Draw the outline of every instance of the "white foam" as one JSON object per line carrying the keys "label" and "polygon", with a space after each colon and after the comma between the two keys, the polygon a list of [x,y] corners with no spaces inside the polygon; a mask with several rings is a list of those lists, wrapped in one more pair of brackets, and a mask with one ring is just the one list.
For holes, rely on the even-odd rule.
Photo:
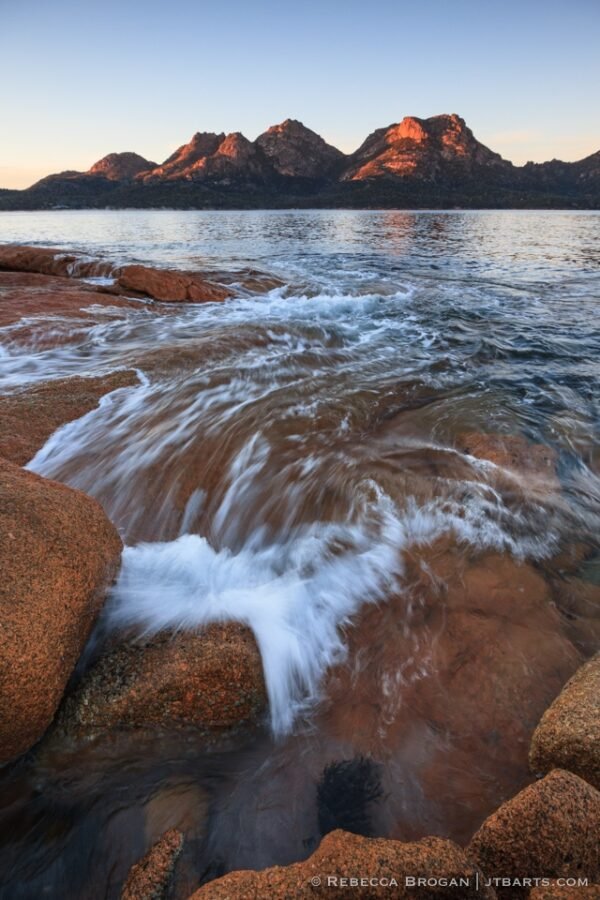
{"label": "white foam", "polygon": [[[108,621],[114,628],[135,627],[142,635],[168,629],[193,629],[215,621],[240,620],[253,630],[261,653],[270,706],[272,729],[277,736],[291,731],[297,716],[318,700],[322,677],[327,668],[342,660],[345,651],[339,630],[365,603],[384,602],[394,593],[402,590],[402,550],[412,545],[426,543],[449,531],[472,545],[513,551],[518,556],[544,554],[553,534],[515,539],[503,528],[500,498],[480,484],[468,507],[447,498],[419,506],[412,500],[401,511],[373,480],[365,479],[356,484],[354,502],[345,523],[315,523],[282,531],[278,540],[269,539],[259,526],[234,553],[227,545],[236,546],[238,514],[255,481],[260,479],[269,447],[256,435],[231,465],[230,486],[213,520],[212,532],[221,546],[217,549],[203,536],[185,534],[171,542],[145,543],[125,548],[121,573],[108,606]],[[192,509],[203,501],[200,494],[189,499]],[[515,528],[515,512],[506,526]]]}
{"label": "white foam", "polygon": [[384,600],[395,586],[401,569],[399,550],[406,542],[406,534],[389,501],[374,484],[364,484],[360,490],[355,515],[362,520],[360,524],[310,524],[285,541],[264,546],[258,533],[236,554],[226,548],[216,551],[204,537],[187,534],[172,542],[143,544],[125,548],[121,573],[109,606],[109,620],[114,627],[137,626],[144,634],[166,629],[190,629],[215,621],[234,620],[244,622],[252,628],[261,652],[274,734],[289,732],[299,711],[317,699],[323,671],[343,656],[344,648],[337,628],[358,610],[362,603]]}
{"label": "white foam", "polygon": [[80,280],[86,283],[97,286],[113,286],[116,282],[116,278],[109,276],[91,276],[89,277],[81,278]]}

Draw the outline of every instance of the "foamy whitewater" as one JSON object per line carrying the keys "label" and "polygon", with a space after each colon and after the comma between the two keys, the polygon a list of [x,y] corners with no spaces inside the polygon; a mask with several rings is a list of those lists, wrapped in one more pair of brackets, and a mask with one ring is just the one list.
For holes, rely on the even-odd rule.
{"label": "foamy whitewater", "polygon": [[[83,214],[87,228],[76,230],[77,216],[65,217],[64,244],[119,259],[137,258],[189,267],[248,265],[280,275],[286,285],[256,297],[239,287],[236,298],[220,304],[95,309],[96,325],[74,318],[31,319],[3,330],[2,387],[13,388],[52,378],[135,369],[139,383],[105,396],[93,411],[57,431],[28,466],[33,470],[65,481],[98,497],[126,540],[121,573],[107,608],[107,622],[113,629],[134,628],[140,635],[227,620],[246,622],[257,637],[266,678],[273,732],[282,736],[318,701],[324,671],[344,657],[343,627],[365,603],[380,603],[405,588],[402,556],[407,549],[451,532],[464,545],[508,550],[519,559],[547,557],[572,528],[583,536],[598,527],[598,482],[581,447],[595,440],[594,390],[598,388],[597,270],[589,260],[599,251],[589,216],[473,214],[334,213],[120,214]],[[562,498],[550,483],[542,489],[455,450],[455,436],[463,431],[519,432],[555,447],[560,455]],[[542,251],[534,242],[542,225],[549,237]],[[133,225],[140,217],[149,224],[144,232]],[[512,253],[508,258],[504,236],[510,232]],[[47,238],[42,214],[38,240]],[[499,476],[514,487],[499,489]]]}

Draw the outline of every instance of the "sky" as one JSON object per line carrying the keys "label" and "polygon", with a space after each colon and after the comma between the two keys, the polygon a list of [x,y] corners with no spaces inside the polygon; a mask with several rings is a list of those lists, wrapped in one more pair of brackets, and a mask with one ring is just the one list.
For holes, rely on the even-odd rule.
{"label": "sky", "polygon": [[514,162],[579,159],[600,149],[600,0],[298,0],[161,0],[0,0],[0,187],[26,187],[44,175],[69,169],[85,170],[107,153],[131,150],[159,163],[197,131],[241,131],[250,139],[288,117],[298,119],[344,151],[353,152],[373,129],[400,121],[406,115],[426,116],[455,112],[464,117],[478,139]]}

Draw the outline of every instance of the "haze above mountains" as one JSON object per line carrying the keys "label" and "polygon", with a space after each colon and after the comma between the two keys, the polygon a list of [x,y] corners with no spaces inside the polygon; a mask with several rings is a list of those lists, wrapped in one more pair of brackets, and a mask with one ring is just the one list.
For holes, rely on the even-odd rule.
{"label": "haze above mountains", "polygon": [[574,164],[556,161],[517,167],[479,142],[458,114],[426,118],[406,117],[399,123],[374,131],[354,153],[346,155],[298,121],[290,119],[271,127],[252,142],[238,132],[230,134],[197,133],[160,165],[131,152],[109,154],[85,172],[70,171],[48,176],[24,191],[0,190],[0,209],[168,207],[181,208],[388,207],[535,207],[598,208],[600,204],[600,151]]}

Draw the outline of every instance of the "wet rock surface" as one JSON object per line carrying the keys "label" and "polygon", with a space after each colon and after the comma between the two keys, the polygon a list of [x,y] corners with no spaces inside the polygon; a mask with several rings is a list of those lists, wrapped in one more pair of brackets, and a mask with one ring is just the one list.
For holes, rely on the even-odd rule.
{"label": "wet rock surface", "polygon": [[136,298],[145,298],[168,303],[186,303],[218,302],[231,298],[239,287],[250,293],[260,293],[282,285],[282,281],[273,275],[253,269],[208,272],[179,270],[139,264],[119,265],[106,258],[92,257],[55,248],[14,245],[0,246],[0,325],[17,320],[24,314],[61,312],[74,314],[78,305],[97,303],[104,305],[131,306]]}
{"label": "wet rock surface", "polygon": [[52,720],[66,685],[104,601],[105,593],[117,571],[122,546],[119,536],[96,501],[77,491],[27,472],[8,462],[0,460],[0,567],[3,572],[0,593],[0,763],[8,762],[27,750],[41,737]]}
{"label": "wet rock surface", "polygon": [[91,277],[111,277],[114,266],[109,260],[102,260],[55,248],[8,244],[0,247],[0,269],[16,272],[26,272],[67,278],[74,277],[80,278]]}
{"label": "wet rock surface", "polygon": [[543,716],[532,738],[529,761],[533,772],[544,773],[554,768],[563,768],[575,773],[600,790],[600,654],[597,654],[576,672]]}
{"label": "wet rock surface", "polygon": [[[466,850],[477,861],[488,878],[559,877],[586,877],[592,883],[597,880],[600,873],[600,793],[576,775],[556,768],[543,779],[526,788],[502,806],[483,823]],[[512,886],[497,889],[499,896],[508,898],[526,896],[528,889]]]}
{"label": "wet rock surface", "polygon": [[117,278],[116,284],[118,289],[125,293],[130,292],[147,296],[155,300],[166,302],[212,302],[224,300],[231,296],[231,291],[227,288],[210,281],[205,277],[191,273],[183,273],[164,269],[158,269],[140,265],[128,265],[116,270]]}
{"label": "wet rock surface", "polygon": [[498,466],[512,471],[527,479],[529,485],[545,485],[553,489],[560,489],[556,468],[558,458],[556,452],[547,445],[533,443],[520,435],[489,434],[474,432],[458,435],[457,446],[461,451],[477,458],[488,461]]}
{"label": "wet rock surface", "polygon": [[453,835],[466,842],[483,818],[527,783],[527,759],[532,732],[555,695],[581,663],[581,655],[560,629],[561,623],[547,583],[532,565],[518,563],[508,555],[488,553],[466,561],[458,544],[442,539],[435,544],[413,549],[406,559],[406,592],[390,598],[386,604],[365,606],[344,636],[349,649],[347,662],[329,673],[326,691],[330,700],[318,721],[327,732],[380,762],[403,760],[387,789],[411,796],[411,784],[419,784],[420,799],[411,801],[429,812],[407,819],[400,808],[390,834],[404,841],[443,829],[451,821]]}
{"label": "wet rock surface", "polygon": [[78,319],[82,327],[89,328],[106,316],[107,310],[119,311],[140,307],[139,301],[108,294],[98,285],[88,283],[80,279],[20,271],[5,271],[0,268],[0,327],[19,324],[19,329],[13,328],[6,336],[16,342],[34,341],[38,348],[53,346],[74,338],[67,334],[57,335],[55,323],[57,318],[69,318],[73,327],[73,319]]}
{"label": "wet rock surface", "polygon": [[[325,837],[318,848],[306,861],[286,867],[273,867],[260,872],[238,871],[211,882],[193,894],[190,900],[225,900],[230,897],[239,900],[260,900],[267,897],[279,900],[295,897],[321,897],[346,898],[357,895],[366,900],[388,896],[403,898],[417,897],[421,900],[438,897],[457,898],[481,897],[490,900],[495,896],[494,891],[482,884],[482,873],[459,846],[449,841],[431,837],[411,844],[388,840],[364,838],[338,829]],[[439,879],[439,886],[422,889],[405,883],[407,878]],[[384,882],[380,885],[351,885],[349,878],[362,876]],[[480,891],[476,885],[476,875],[480,880]],[[397,883],[390,886],[390,879]]]}
{"label": "wet rock surface", "polygon": [[138,383],[138,376],[133,370],[112,372],[105,376],[85,378],[77,377],[49,381],[0,396],[0,456],[19,465],[24,465],[31,460],[36,453],[59,427],[84,415],[96,407],[103,396],[117,389]]}
{"label": "wet rock surface", "polygon": [[206,735],[214,737],[257,724],[266,709],[266,697],[260,655],[251,632],[239,623],[211,626],[199,632],[163,633],[149,640],[125,643],[100,658],[84,677],[73,695],[67,698],[57,722],[58,733],[74,741],[91,739],[123,730],[170,730],[180,728],[193,728]]}
{"label": "wet rock surface", "polygon": [[175,867],[182,850],[184,842],[184,835],[176,829],[171,829],[165,833],[142,859],[132,867],[121,893],[121,900],[169,900]]}

